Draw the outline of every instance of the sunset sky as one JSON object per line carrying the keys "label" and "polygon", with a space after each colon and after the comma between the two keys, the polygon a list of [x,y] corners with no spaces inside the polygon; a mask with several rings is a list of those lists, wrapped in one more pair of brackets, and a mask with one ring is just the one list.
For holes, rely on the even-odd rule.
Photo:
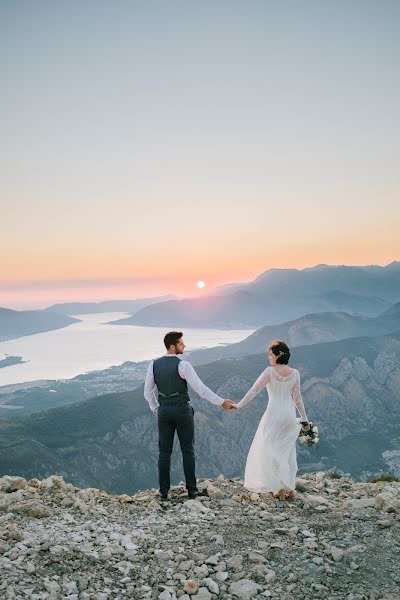
{"label": "sunset sky", "polygon": [[[400,259],[399,227],[400,223],[399,115],[400,97],[400,3],[396,0],[279,1],[259,0],[146,1],[124,0],[47,1],[1,0],[0,5],[0,241],[1,247],[0,306],[31,306],[57,301],[135,297],[165,293],[189,294],[206,293],[212,286],[251,279],[271,267],[304,267],[319,264],[384,264]],[[208,284],[201,292],[195,285],[200,278]]]}

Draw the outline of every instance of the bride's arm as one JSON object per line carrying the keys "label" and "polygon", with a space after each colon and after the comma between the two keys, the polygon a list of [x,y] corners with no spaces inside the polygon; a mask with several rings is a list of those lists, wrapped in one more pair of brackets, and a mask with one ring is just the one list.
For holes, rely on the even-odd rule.
{"label": "bride's arm", "polygon": [[292,397],[296,407],[301,417],[303,422],[308,422],[308,420],[303,402],[301,393],[300,384],[300,375],[298,371],[296,374],[296,381],[292,389]]}
{"label": "bride's arm", "polygon": [[242,408],[247,404],[264,388],[265,388],[269,380],[269,366],[260,375],[251,388],[246,394],[240,402],[236,404],[235,408]]}

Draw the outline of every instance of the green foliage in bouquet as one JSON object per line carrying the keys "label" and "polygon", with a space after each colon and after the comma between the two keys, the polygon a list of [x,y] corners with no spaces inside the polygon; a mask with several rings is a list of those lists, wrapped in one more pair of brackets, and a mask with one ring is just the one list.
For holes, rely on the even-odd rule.
{"label": "green foliage in bouquet", "polygon": [[315,426],[310,420],[309,424],[310,428],[306,431],[302,428],[299,433],[298,438],[299,442],[309,446],[318,444],[319,438],[319,431],[317,426]]}

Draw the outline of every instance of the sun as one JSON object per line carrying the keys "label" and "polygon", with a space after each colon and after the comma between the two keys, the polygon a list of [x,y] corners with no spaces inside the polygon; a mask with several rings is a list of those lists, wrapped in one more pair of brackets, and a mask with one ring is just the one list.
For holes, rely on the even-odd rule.
{"label": "sun", "polygon": [[199,282],[198,280],[196,284],[199,289],[200,289],[204,288],[206,285],[204,281],[200,280]]}

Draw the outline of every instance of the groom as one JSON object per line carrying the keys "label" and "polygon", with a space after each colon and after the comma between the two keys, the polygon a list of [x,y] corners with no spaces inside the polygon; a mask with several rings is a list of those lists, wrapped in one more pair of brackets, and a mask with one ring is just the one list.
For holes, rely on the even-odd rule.
{"label": "groom", "polygon": [[189,362],[182,360],[177,357],[184,352],[185,346],[181,332],[171,331],[164,336],[164,344],[167,351],[165,355],[153,361],[149,364],[144,387],[144,395],[151,409],[158,417],[159,445],[159,458],[158,463],[160,496],[164,500],[168,500],[168,494],[170,487],[170,465],[175,431],[177,432],[183,459],[183,466],[189,498],[195,498],[199,493],[196,485],[194,443],[194,411],[190,403],[188,392],[188,384],[200,396],[213,404],[228,410],[234,408],[235,403],[229,400],[225,400],[214,393],[202,382]]}

